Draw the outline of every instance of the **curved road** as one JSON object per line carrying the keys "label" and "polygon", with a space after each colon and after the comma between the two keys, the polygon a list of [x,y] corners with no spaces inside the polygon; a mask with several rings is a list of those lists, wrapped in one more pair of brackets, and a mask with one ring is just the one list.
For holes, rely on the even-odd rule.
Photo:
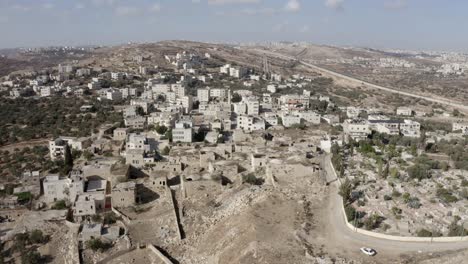
{"label": "curved road", "polygon": [[[353,82],[359,85],[364,85],[373,88],[381,90],[392,93],[396,93],[402,95],[415,98],[421,99],[432,102],[450,106],[461,110],[468,111],[468,105],[465,105],[458,102],[447,99],[434,98],[415,94],[407,92],[395,90],[396,89],[389,88],[374,84],[364,81],[342,74],[308,63],[304,61],[298,60],[298,62],[305,66],[326,74]],[[297,58],[274,52],[262,50],[254,49],[255,51],[264,53],[284,59],[293,60],[297,60]]]}
{"label": "curved road", "polygon": [[[394,255],[417,252],[422,253],[438,252],[463,249],[468,249],[468,241],[450,242],[407,242],[390,240],[382,238],[378,238],[354,232],[346,224],[342,210],[343,202],[341,197],[338,193],[338,181],[334,181],[330,186],[329,199],[327,207],[328,216],[327,216],[329,235],[334,241],[340,241],[341,244],[351,248],[357,249],[365,246],[374,248],[379,254],[388,255]],[[330,158],[327,154],[323,163],[325,171],[327,175],[327,181],[334,180],[337,178],[332,170]]]}

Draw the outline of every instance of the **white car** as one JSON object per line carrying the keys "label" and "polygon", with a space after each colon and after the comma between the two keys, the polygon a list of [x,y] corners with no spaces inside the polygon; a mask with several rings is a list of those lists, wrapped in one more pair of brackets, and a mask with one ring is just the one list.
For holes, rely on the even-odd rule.
{"label": "white car", "polygon": [[367,255],[369,256],[373,256],[376,255],[376,251],[374,249],[370,248],[363,247],[359,249],[362,250],[360,251]]}

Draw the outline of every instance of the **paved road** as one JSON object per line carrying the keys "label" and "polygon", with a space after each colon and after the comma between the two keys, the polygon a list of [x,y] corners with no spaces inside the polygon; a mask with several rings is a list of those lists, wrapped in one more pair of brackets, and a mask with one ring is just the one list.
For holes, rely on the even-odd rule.
{"label": "paved road", "polygon": [[[326,74],[353,82],[359,85],[364,85],[376,89],[381,90],[392,93],[396,93],[404,96],[422,99],[432,102],[437,103],[444,105],[448,105],[461,110],[468,111],[468,105],[464,104],[448,99],[436,98],[419,95],[407,92],[401,91],[386,87],[374,84],[345,75],[311,64],[304,61],[298,61],[303,65],[318,71]],[[297,58],[274,52],[262,50],[255,49],[255,51],[259,52],[280,58],[284,59],[293,60]]]}
{"label": "paved road", "polygon": [[[403,242],[377,238],[354,232],[347,226],[342,211],[343,202],[341,197],[338,193],[338,182],[334,181],[330,186],[329,198],[327,208],[329,225],[327,227],[329,236],[335,241],[340,241],[340,245],[346,245],[344,247],[357,249],[364,246],[372,247],[377,250],[380,254],[387,255],[394,255],[417,252],[424,253],[437,252],[462,249],[468,249],[468,241],[452,242]],[[324,160],[324,169],[326,172],[328,181],[335,179],[336,177],[332,171],[330,165],[331,163],[329,155]]]}

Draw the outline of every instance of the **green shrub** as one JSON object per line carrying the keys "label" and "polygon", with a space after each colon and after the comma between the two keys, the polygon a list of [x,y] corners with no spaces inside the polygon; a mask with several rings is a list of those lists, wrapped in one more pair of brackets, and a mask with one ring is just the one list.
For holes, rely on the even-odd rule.
{"label": "green shrub", "polygon": [[111,247],[111,244],[104,242],[99,239],[92,239],[87,241],[86,242],[86,247],[94,251],[105,251]]}
{"label": "green shrub", "polygon": [[262,178],[258,178],[252,173],[250,173],[242,176],[243,182],[248,183],[252,185],[262,185],[264,183],[264,179]]}
{"label": "green shrub", "polygon": [[372,230],[378,228],[383,221],[384,219],[384,217],[378,215],[374,213],[375,214],[373,214],[365,219],[363,224],[366,230]]}
{"label": "green shrub", "polygon": [[415,197],[411,197],[408,202],[408,204],[407,202],[408,207],[415,209],[419,209],[422,205],[420,201],[419,202],[419,198]]}
{"label": "green shrub", "polygon": [[18,202],[23,203],[23,202],[27,202],[31,200],[32,200],[32,194],[29,192],[23,192],[21,193],[15,194],[18,198]]}
{"label": "green shrub", "polygon": [[353,188],[353,184],[351,182],[347,177],[346,180],[340,185],[339,190],[339,195],[341,195],[345,204],[351,201],[351,193]]}
{"label": "green shrub", "polygon": [[40,254],[37,250],[28,250],[21,255],[21,263],[26,264],[35,264],[44,263]]}
{"label": "green shrub", "polygon": [[110,213],[106,213],[104,216],[104,218],[103,223],[107,225],[109,224],[113,224],[116,223],[116,222],[119,218],[115,213],[111,212]]}
{"label": "green shrub", "polygon": [[37,244],[42,243],[46,243],[48,241],[48,237],[44,235],[42,231],[35,229],[37,230],[33,230],[29,235],[29,239],[31,242],[32,243]]}
{"label": "green shrub", "polygon": [[417,236],[420,237],[432,237],[432,232],[423,228],[423,229],[418,230],[417,232]]}
{"label": "green shrub", "polygon": [[356,210],[353,206],[348,204],[344,207],[348,222],[350,222],[354,220],[355,220],[356,216]]}
{"label": "green shrub", "polygon": [[436,196],[441,200],[446,203],[450,203],[457,202],[458,200],[458,198],[453,195],[450,191],[442,187],[438,187],[436,191]]}
{"label": "green shrub", "polygon": [[60,200],[58,201],[53,205],[51,209],[56,210],[62,210],[67,209],[67,206],[65,201],[64,200]]}

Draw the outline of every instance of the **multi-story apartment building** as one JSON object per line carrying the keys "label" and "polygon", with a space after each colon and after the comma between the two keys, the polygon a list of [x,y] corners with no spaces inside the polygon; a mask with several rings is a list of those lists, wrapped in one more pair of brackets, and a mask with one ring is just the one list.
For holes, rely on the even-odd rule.
{"label": "multi-story apartment building", "polygon": [[351,119],[348,119],[343,122],[343,130],[346,137],[345,139],[351,138],[354,140],[362,140],[367,138],[371,133],[371,129],[370,129],[368,121],[359,119],[355,120]]}
{"label": "multi-story apartment building", "polygon": [[172,131],[173,142],[176,142],[191,143],[193,139],[193,132],[192,123],[189,121],[179,121],[179,122],[175,124],[175,128]]}

